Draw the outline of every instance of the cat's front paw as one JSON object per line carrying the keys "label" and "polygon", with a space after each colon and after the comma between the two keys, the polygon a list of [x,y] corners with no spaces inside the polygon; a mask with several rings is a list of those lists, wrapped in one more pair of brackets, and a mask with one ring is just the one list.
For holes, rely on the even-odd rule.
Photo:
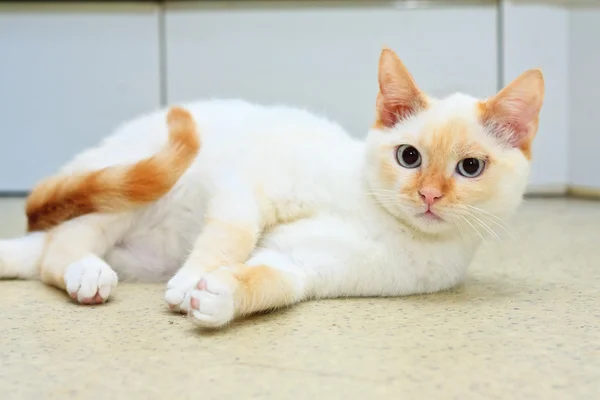
{"label": "cat's front paw", "polygon": [[164,298],[172,311],[176,312],[187,313],[190,307],[190,295],[201,278],[202,274],[195,271],[182,268],[168,281]]}
{"label": "cat's front paw", "polygon": [[237,285],[235,278],[231,275],[225,267],[205,276],[191,293],[189,315],[197,325],[210,328],[216,328],[224,326],[233,320],[235,315],[235,309],[234,296]]}
{"label": "cat's front paw", "polygon": [[117,285],[118,281],[117,275],[108,264],[97,256],[91,255],[70,264],[67,268],[64,277],[66,289],[70,296],[75,300],[82,304],[101,304],[108,300],[111,293]]}

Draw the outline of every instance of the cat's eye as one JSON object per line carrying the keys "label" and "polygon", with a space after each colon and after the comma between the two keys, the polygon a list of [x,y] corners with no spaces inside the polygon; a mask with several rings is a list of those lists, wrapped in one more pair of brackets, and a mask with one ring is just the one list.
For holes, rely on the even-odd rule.
{"label": "cat's eye", "polygon": [[485,167],[485,161],[475,158],[466,158],[457,163],[456,171],[461,175],[468,178],[474,178],[480,175],[483,171]]}
{"label": "cat's eye", "polygon": [[421,156],[418,150],[414,147],[410,145],[400,145],[397,150],[396,157],[398,162],[402,167],[411,169],[416,168],[420,166],[422,161]]}

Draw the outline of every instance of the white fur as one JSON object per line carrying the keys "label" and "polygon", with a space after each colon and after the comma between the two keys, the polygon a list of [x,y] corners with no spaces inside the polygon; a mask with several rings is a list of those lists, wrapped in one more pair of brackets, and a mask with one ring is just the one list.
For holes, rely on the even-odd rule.
{"label": "white fur", "polygon": [[106,262],[100,258],[94,255],[89,255],[81,259],[72,263],[68,266],[64,277],[67,291],[71,296],[81,302],[93,298],[97,293],[105,301],[116,286],[118,279],[116,274]]}
{"label": "white fur", "polygon": [[[383,205],[370,193],[378,182],[369,164],[375,147],[387,141],[402,141],[409,135],[418,135],[422,122],[443,121],[448,115],[473,113],[474,99],[459,96],[435,103],[425,116],[418,116],[392,132],[372,131],[367,142],[352,139],[336,124],[304,111],[283,107],[265,107],[240,101],[215,100],[184,105],[196,120],[202,140],[202,147],[196,161],[167,196],[152,205],[126,213],[100,229],[104,248],[85,251],[80,258],[70,256],[66,277],[68,291],[79,298],[88,297],[97,289],[106,298],[117,283],[109,264],[122,279],[166,281],[185,263],[202,228],[205,213],[228,221],[247,222],[250,226],[262,218],[254,195],[258,187],[277,215],[303,215],[293,222],[272,227],[263,233],[247,265],[265,264],[283,271],[294,284],[295,300],[344,296],[391,296],[433,292],[450,288],[461,281],[480,239],[474,230],[463,232],[451,221],[433,224],[421,222],[413,215],[421,211],[399,201],[396,206]],[[63,171],[90,170],[121,163],[132,163],[157,151],[167,140],[165,109],[142,117],[125,124],[99,146],[77,156]],[[184,268],[168,283],[167,303],[188,309],[190,296],[202,297],[202,310],[193,310],[193,314],[206,325],[220,325],[233,316],[231,295],[209,277],[207,291],[199,293],[195,286],[201,277],[197,269]],[[503,218],[511,213],[519,203],[527,177],[527,161],[515,154],[515,173],[498,184],[499,196],[481,205],[485,211]],[[76,228],[59,228],[57,239],[84,247],[97,238],[82,236]],[[21,262],[6,251],[7,246],[21,246],[23,239],[0,242],[0,260],[5,263]],[[107,262],[88,256],[89,252],[100,255]],[[24,275],[33,276],[31,269],[23,267]],[[115,216],[94,215],[83,217],[110,218]],[[186,263],[202,262],[197,258]],[[80,217],[72,223],[83,223]]]}
{"label": "white fur", "polygon": [[30,278],[38,276],[38,265],[44,249],[45,234],[37,232],[20,238],[9,240],[0,240],[0,277],[7,278]]}

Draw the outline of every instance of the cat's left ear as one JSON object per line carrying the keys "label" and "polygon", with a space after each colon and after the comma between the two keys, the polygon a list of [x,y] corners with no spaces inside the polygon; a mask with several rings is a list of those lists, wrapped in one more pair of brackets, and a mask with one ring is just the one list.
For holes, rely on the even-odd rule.
{"label": "cat's left ear", "polygon": [[384,48],[379,59],[379,66],[378,79],[380,88],[377,99],[377,119],[376,126],[383,128],[390,128],[399,122],[413,115],[427,107],[427,100],[425,95],[420,91],[410,73],[396,54],[390,48]]}
{"label": "cat's left ear", "polygon": [[543,104],[545,87],[543,75],[541,69],[534,69],[525,72],[504,88],[495,96],[480,104],[480,108],[482,123],[489,129],[491,133],[512,146],[520,148],[529,156],[531,143],[537,132],[539,115]]}

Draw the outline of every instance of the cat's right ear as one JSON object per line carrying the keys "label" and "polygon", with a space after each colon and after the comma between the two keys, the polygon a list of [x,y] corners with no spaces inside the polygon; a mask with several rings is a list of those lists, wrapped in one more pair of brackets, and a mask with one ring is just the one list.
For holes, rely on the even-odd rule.
{"label": "cat's right ear", "polygon": [[531,158],[531,144],[537,132],[540,112],[543,104],[545,88],[543,73],[538,69],[533,69],[525,72],[509,84],[496,95],[480,104],[481,121],[490,129],[492,134],[498,137],[513,147],[521,148],[527,157]]}
{"label": "cat's right ear", "polygon": [[388,48],[384,48],[379,59],[379,69],[378,73],[379,89],[377,100],[377,119],[376,126],[383,128],[391,128],[399,122],[415,114],[428,106],[426,97],[417,86],[412,76],[402,62],[395,52]]}

